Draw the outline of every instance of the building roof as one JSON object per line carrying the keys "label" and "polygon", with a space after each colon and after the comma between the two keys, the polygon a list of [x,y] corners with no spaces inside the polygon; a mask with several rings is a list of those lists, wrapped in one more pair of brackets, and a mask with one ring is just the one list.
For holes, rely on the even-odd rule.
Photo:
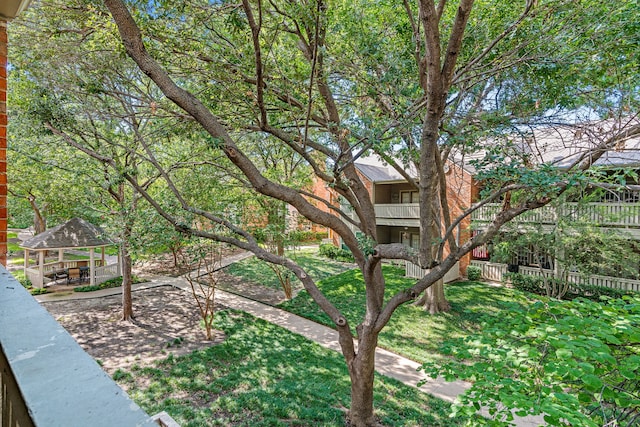
{"label": "building roof", "polygon": [[[563,169],[567,168],[583,155],[595,151],[599,145],[608,140],[616,139],[615,147],[605,153],[595,162],[596,166],[611,168],[620,167],[640,167],[640,136],[637,132],[630,136],[624,132],[640,126],[640,118],[634,117],[629,119],[606,120],[570,125],[560,125],[534,129],[520,135],[508,135],[501,139],[495,138],[484,142],[483,147],[491,146],[500,150],[507,158],[516,159],[530,165],[548,164]],[[373,183],[396,182],[405,182],[405,178],[391,166],[375,155],[357,158],[354,163],[358,170]],[[450,161],[472,174],[477,173],[476,166],[478,162],[482,163],[489,150],[484,148],[471,153],[454,153]],[[411,177],[418,178],[415,168],[413,164],[405,170]]]}
{"label": "building roof", "polygon": [[[570,125],[559,125],[551,127],[537,128],[520,135],[510,135],[500,139],[496,138],[485,141],[484,146],[490,147],[494,150],[503,147],[502,153],[507,155],[507,159],[518,159],[526,164],[547,164],[562,169],[569,168],[572,164],[583,156],[596,152],[599,146],[605,142],[614,142],[613,147],[603,154],[593,165],[607,168],[626,167],[640,167],[640,136],[636,130],[640,124],[640,120],[636,117],[628,119],[606,120]],[[476,172],[475,165],[487,155],[489,148],[464,155],[458,154],[454,155],[454,162],[460,165],[472,174]],[[635,132],[628,136],[627,132],[636,128]]]}
{"label": "building roof", "polygon": [[611,167],[620,167],[637,166],[640,162],[640,135],[629,136],[624,132],[635,126],[640,125],[640,121],[635,117],[634,119],[628,119],[623,122],[618,120],[608,120],[586,123],[582,125],[543,129],[538,131],[534,131],[531,138],[526,139],[531,153],[539,163],[549,163],[562,169],[568,167],[582,155],[595,151],[604,142],[615,140],[614,148],[606,152],[594,163],[598,166]]}
{"label": "building roof", "polygon": [[73,218],[67,222],[50,229],[31,238],[23,242],[21,247],[28,249],[35,250],[73,248],[86,248],[107,246],[115,243],[105,235],[104,231],[82,219],[78,218]]}
{"label": "building roof", "polygon": [[[361,157],[354,161],[355,167],[368,179],[373,183],[390,182],[404,182],[406,180],[395,168],[383,161],[377,156],[371,155],[372,156]],[[417,177],[417,174],[413,165],[406,169],[408,174],[413,177]]]}

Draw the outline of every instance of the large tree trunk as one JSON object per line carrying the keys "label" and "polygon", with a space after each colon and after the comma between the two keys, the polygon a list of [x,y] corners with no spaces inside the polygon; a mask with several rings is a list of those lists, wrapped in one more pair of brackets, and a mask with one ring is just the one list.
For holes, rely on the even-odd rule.
{"label": "large tree trunk", "polygon": [[37,235],[45,231],[46,231],[46,220],[44,216],[43,216],[34,196],[29,196],[28,199],[34,213],[34,235]]}
{"label": "large tree trunk", "polygon": [[443,279],[440,279],[426,290],[422,297],[416,303],[416,305],[420,305],[427,311],[432,314],[449,311],[451,307],[446,298],[444,292],[444,283]]}
{"label": "large tree trunk", "polygon": [[364,339],[360,339],[357,355],[348,365],[351,382],[351,403],[349,415],[349,425],[352,427],[370,427],[378,425],[374,418],[373,394],[375,363],[375,351],[377,340],[377,333],[369,330],[361,333],[368,335]]}

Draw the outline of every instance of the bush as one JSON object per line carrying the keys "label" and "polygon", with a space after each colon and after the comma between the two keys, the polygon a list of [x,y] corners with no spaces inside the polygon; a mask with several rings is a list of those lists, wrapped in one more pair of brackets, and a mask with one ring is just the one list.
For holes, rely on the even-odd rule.
{"label": "bush", "polygon": [[13,271],[12,274],[15,278],[15,279],[19,281],[22,286],[27,289],[31,289],[32,288],[32,284],[25,274],[24,271],[18,270],[20,271]]}
{"label": "bush", "polygon": [[508,273],[504,275],[511,283],[513,287],[518,290],[538,294],[545,295],[546,293],[542,280],[542,278],[535,276],[527,275],[519,273]]}
{"label": "bush", "polygon": [[[122,286],[122,277],[117,277],[112,279],[111,279],[102,283],[98,285],[88,285],[76,287],[73,290],[76,292],[91,292],[103,289],[107,289]],[[132,278],[132,284],[144,282],[134,275]]]}
{"label": "bush", "polygon": [[353,262],[354,260],[353,256],[350,251],[345,249],[339,248],[331,244],[321,244],[319,247],[319,255],[322,256],[339,261],[348,262]]}
{"label": "bush", "polygon": [[287,236],[289,241],[296,242],[317,242],[322,240],[322,239],[327,237],[328,233],[326,232],[318,232],[302,230],[295,230],[290,232],[289,232]]}
{"label": "bush", "polygon": [[471,266],[467,267],[467,276],[468,280],[473,281],[477,281],[481,279],[482,271],[483,270],[479,267],[475,266]]}

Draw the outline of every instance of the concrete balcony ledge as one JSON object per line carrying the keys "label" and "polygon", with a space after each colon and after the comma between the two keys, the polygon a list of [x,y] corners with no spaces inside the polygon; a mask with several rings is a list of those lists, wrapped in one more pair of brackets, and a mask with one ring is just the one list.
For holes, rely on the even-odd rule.
{"label": "concrete balcony ledge", "polygon": [[24,288],[4,268],[0,268],[0,425],[9,427],[34,425],[40,427],[79,426],[83,425],[95,427],[104,426],[157,426],[162,424],[154,420],[129,398],[126,394]]}

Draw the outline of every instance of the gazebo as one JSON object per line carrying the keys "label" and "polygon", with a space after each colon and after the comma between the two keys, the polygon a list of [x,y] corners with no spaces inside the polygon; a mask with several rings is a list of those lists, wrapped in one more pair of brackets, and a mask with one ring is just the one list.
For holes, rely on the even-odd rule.
{"label": "gazebo", "polygon": [[[112,278],[121,276],[120,262],[119,257],[116,263],[107,264],[105,254],[105,247],[115,244],[101,229],[80,218],[73,218],[65,223],[52,228],[25,241],[20,245],[24,250],[24,268],[25,274],[34,287],[41,288],[47,283],[55,281],[59,278],[71,278],[71,273],[77,270],[83,271],[82,278],[87,277],[90,285],[96,285]],[[89,249],[89,260],[64,260],[64,251],[73,249]],[[45,263],[45,252],[53,250],[58,250],[58,257],[57,261]],[[37,251],[37,258],[36,265],[30,265],[30,251]],[[101,248],[101,256],[96,258],[96,248]]]}

